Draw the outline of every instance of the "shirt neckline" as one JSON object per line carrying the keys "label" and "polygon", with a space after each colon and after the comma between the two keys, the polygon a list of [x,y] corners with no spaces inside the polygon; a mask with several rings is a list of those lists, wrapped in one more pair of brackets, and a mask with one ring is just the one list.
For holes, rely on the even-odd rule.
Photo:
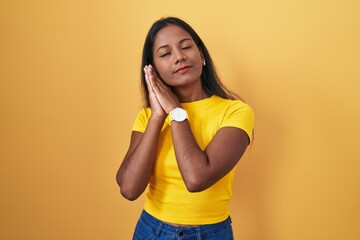
{"label": "shirt neckline", "polygon": [[219,97],[215,95],[213,95],[207,98],[191,102],[184,103],[180,103],[182,107],[187,108],[195,108],[203,106],[211,102],[217,98]]}

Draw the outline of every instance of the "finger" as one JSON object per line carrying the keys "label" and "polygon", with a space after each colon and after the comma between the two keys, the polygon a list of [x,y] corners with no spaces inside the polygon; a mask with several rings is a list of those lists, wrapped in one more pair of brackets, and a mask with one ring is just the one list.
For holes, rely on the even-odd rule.
{"label": "finger", "polygon": [[149,67],[147,66],[145,66],[144,69],[145,80],[148,88],[148,90],[150,93],[154,92],[154,90],[151,83],[150,82],[149,71]]}
{"label": "finger", "polygon": [[156,71],[152,65],[149,65],[149,74],[152,78],[151,77],[151,81],[154,87],[155,87],[160,91],[166,90],[168,89],[167,85],[163,82]]}
{"label": "finger", "polygon": [[157,93],[161,91],[161,89],[159,87],[159,79],[157,79],[151,71],[151,70],[150,66],[147,70],[148,72],[148,76],[149,82],[156,94]]}
{"label": "finger", "polygon": [[149,69],[152,74],[159,80],[161,80],[161,79],[156,70],[152,65],[149,65]]}
{"label": "finger", "polygon": [[149,88],[149,79],[147,66],[146,65],[143,69],[146,83]]}

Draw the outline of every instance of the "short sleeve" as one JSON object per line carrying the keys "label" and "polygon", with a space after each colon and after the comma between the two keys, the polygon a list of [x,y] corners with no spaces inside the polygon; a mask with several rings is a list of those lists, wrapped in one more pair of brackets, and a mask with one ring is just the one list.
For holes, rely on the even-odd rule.
{"label": "short sleeve", "polygon": [[229,106],[224,117],[220,127],[234,127],[239,128],[245,131],[247,134],[251,143],[253,136],[253,132],[255,117],[253,109],[248,105],[242,102],[243,101],[236,100]]}
{"label": "short sleeve", "polygon": [[148,123],[149,117],[150,119],[151,112],[150,108],[144,108],[138,113],[132,128],[132,131],[135,131],[144,133],[146,129]]}

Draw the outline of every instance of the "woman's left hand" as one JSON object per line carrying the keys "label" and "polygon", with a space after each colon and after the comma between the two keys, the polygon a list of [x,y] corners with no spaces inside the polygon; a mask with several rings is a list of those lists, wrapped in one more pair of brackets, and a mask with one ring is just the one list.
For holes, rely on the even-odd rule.
{"label": "woman's left hand", "polygon": [[169,87],[165,85],[163,81],[160,78],[155,71],[155,69],[150,64],[149,73],[150,78],[150,83],[162,108],[167,114],[175,108],[180,106],[179,100],[178,100],[177,96],[173,93]]}

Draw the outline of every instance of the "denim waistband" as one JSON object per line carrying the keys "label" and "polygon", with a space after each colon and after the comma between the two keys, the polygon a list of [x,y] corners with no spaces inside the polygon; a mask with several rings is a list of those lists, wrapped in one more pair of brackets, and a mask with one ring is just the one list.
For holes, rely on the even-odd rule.
{"label": "denim waistband", "polygon": [[231,228],[231,220],[230,215],[226,220],[219,223],[202,225],[191,227],[186,226],[182,227],[174,226],[170,224],[161,221],[151,215],[144,210],[141,215],[140,219],[157,237],[161,236],[176,237],[180,237],[184,235],[197,235],[202,238],[210,237],[213,235],[215,235],[229,227]]}

